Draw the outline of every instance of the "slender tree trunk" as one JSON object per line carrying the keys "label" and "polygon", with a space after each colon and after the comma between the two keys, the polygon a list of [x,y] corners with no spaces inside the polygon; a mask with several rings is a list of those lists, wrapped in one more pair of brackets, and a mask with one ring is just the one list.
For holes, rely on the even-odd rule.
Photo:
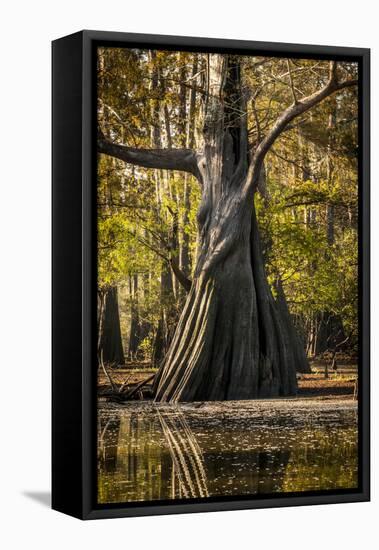
{"label": "slender tree trunk", "polygon": [[130,330],[129,337],[128,356],[129,360],[136,360],[139,346],[141,340],[140,327],[139,309],[138,290],[138,275],[134,274],[133,276],[129,275],[129,289],[130,311],[131,316],[130,319]]}
{"label": "slender tree trunk", "polygon": [[[332,157],[333,139],[333,129],[335,128],[336,116],[336,104],[334,100],[334,107],[333,111],[329,114],[328,127],[329,136],[328,141],[326,164],[327,164],[327,180],[329,188],[331,188],[333,179],[333,173],[334,169]],[[334,235],[334,206],[328,203],[326,207],[327,233],[327,241],[329,246],[333,245],[335,240]]]}
{"label": "slender tree trunk", "polygon": [[[171,341],[174,329],[176,325],[177,319],[175,319],[175,302],[176,302],[174,289],[175,282],[170,266],[165,262],[162,263],[160,282],[160,303],[161,309],[157,327],[155,333],[155,337],[153,346],[152,361],[156,367],[161,363]],[[160,148],[162,144],[162,138],[160,114],[160,103],[158,98],[153,102],[151,115],[154,123],[151,139],[153,148]],[[163,96],[162,84],[160,81],[160,74],[155,64],[152,71],[152,80],[151,89],[156,94],[160,88]],[[170,123],[167,110],[164,114],[164,118],[168,149],[172,146],[172,141]],[[162,170],[155,173],[157,194],[160,198],[162,194],[161,186],[164,187],[164,175]],[[167,216],[168,212],[163,210],[161,199],[158,204],[158,218],[162,218]],[[173,222],[172,238],[177,245],[177,237],[175,233],[177,230],[177,223]],[[156,53],[152,51],[151,56],[153,61],[156,57]]]}
{"label": "slender tree trunk", "polygon": [[[184,174],[184,198],[183,225],[181,255],[181,268],[186,277],[190,277],[191,273],[190,239],[187,229],[189,221],[189,215],[191,206],[190,201],[190,187],[189,174]],[[190,94],[189,107],[189,112],[186,139],[184,145],[191,149],[195,149],[195,121],[196,99],[196,88],[194,79],[198,71],[198,61],[195,55],[192,71],[191,80],[193,87]]]}

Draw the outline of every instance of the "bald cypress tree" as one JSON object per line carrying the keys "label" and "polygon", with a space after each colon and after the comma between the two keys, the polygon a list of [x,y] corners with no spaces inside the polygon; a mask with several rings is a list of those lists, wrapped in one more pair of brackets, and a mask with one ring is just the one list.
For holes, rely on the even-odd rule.
{"label": "bald cypress tree", "polygon": [[142,149],[114,143],[100,134],[98,145],[99,152],[142,167],[186,172],[195,176],[201,189],[201,200],[197,215],[198,229],[198,253],[191,286],[172,341],[155,381],[155,398],[159,401],[178,401],[248,399],[264,396],[290,395],[296,393],[296,370],[301,354],[300,341],[293,338],[292,322],[283,305],[279,307],[272,295],[266,276],[254,204],[254,196],[257,190],[264,159],[274,142],[294,119],[307,111],[335,92],[356,84],[355,80],[339,81],[336,62],[329,63],[329,75],[316,91],[298,101],[294,92],[293,103],[282,111],[271,126],[252,148],[248,141],[246,94],[240,57],[212,54],[207,57],[207,92],[204,98],[202,144],[198,149]]}

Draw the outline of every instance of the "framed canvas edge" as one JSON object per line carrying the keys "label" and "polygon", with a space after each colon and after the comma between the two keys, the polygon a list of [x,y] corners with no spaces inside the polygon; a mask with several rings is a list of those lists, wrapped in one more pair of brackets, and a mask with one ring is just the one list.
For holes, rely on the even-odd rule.
{"label": "framed canvas edge", "polygon": [[[323,46],[217,39],[93,31],[78,32],[82,39],[82,152],[81,174],[82,196],[82,301],[82,366],[80,383],[82,389],[81,418],[77,418],[81,428],[82,446],[80,459],[82,474],[80,513],[61,510],[81,519],[92,519],[250,509],[370,501],[370,495],[370,247],[370,79],[370,50],[365,48]],[[150,502],[121,504],[116,507],[100,507],[96,505],[96,446],[96,424],[94,416],[96,412],[96,398],[92,348],[96,317],[93,313],[94,293],[96,286],[95,246],[96,224],[94,204],[96,197],[93,188],[96,172],[96,122],[93,116],[93,104],[95,97],[94,47],[101,42],[127,45],[140,43],[140,47],[159,47],[194,48],[235,50],[248,52],[259,50],[267,53],[327,56],[334,58],[354,57],[360,62],[360,143],[361,147],[359,172],[360,180],[360,317],[361,328],[360,353],[359,415],[361,491],[353,490],[340,493],[301,495],[278,495],[259,498],[255,497],[231,500],[215,500],[205,502],[155,503]]]}

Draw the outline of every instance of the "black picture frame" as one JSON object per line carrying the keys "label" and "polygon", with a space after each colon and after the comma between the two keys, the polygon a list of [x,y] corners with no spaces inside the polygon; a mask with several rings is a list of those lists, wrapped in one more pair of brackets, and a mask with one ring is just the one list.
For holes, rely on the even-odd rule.
{"label": "black picture frame", "polygon": [[[367,501],[370,497],[370,204],[370,49],[168,36],[106,32],[85,30],[54,41],[52,45],[53,124],[52,129],[53,229],[52,358],[52,508],[82,519],[89,519],[166,514]],[[250,54],[353,60],[359,63],[360,92],[359,97],[359,303],[360,329],[359,352],[359,489],[254,497],[191,499],[181,501],[108,505],[96,505],[95,493],[96,479],[96,355],[94,350],[96,330],[96,127],[96,63],[95,49],[99,45]]]}

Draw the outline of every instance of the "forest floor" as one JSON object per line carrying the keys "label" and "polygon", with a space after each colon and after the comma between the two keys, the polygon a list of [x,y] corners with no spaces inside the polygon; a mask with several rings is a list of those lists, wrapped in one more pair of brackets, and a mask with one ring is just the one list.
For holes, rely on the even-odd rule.
{"label": "forest floor", "polygon": [[[329,369],[326,377],[324,362],[315,361],[311,363],[312,373],[306,374],[298,374],[298,398],[315,398],[326,399],[330,398],[351,399],[354,394],[355,385],[357,377],[357,364],[339,364],[337,370]],[[147,363],[135,363],[115,368],[108,367],[108,371],[114,384],[119,388],[123,383],[125,387],[133,387],[151,377],[156,371]],[[100,396],[108,394],[111,390],[110,383],[103,371],[99,371],[98,382],[98,392]]]}
{"label": "forest floor", "polygon": [[328,370],[328,377],[325,376],[325,366],[323,362],[314,361],[311,365],[312,374],[308,374],[298,375],[298,397],[350,397],[354,394],[354,390],[357,377],[357,365],[345,364],[338,365],[338,369],[335,371],[330,368]]}

